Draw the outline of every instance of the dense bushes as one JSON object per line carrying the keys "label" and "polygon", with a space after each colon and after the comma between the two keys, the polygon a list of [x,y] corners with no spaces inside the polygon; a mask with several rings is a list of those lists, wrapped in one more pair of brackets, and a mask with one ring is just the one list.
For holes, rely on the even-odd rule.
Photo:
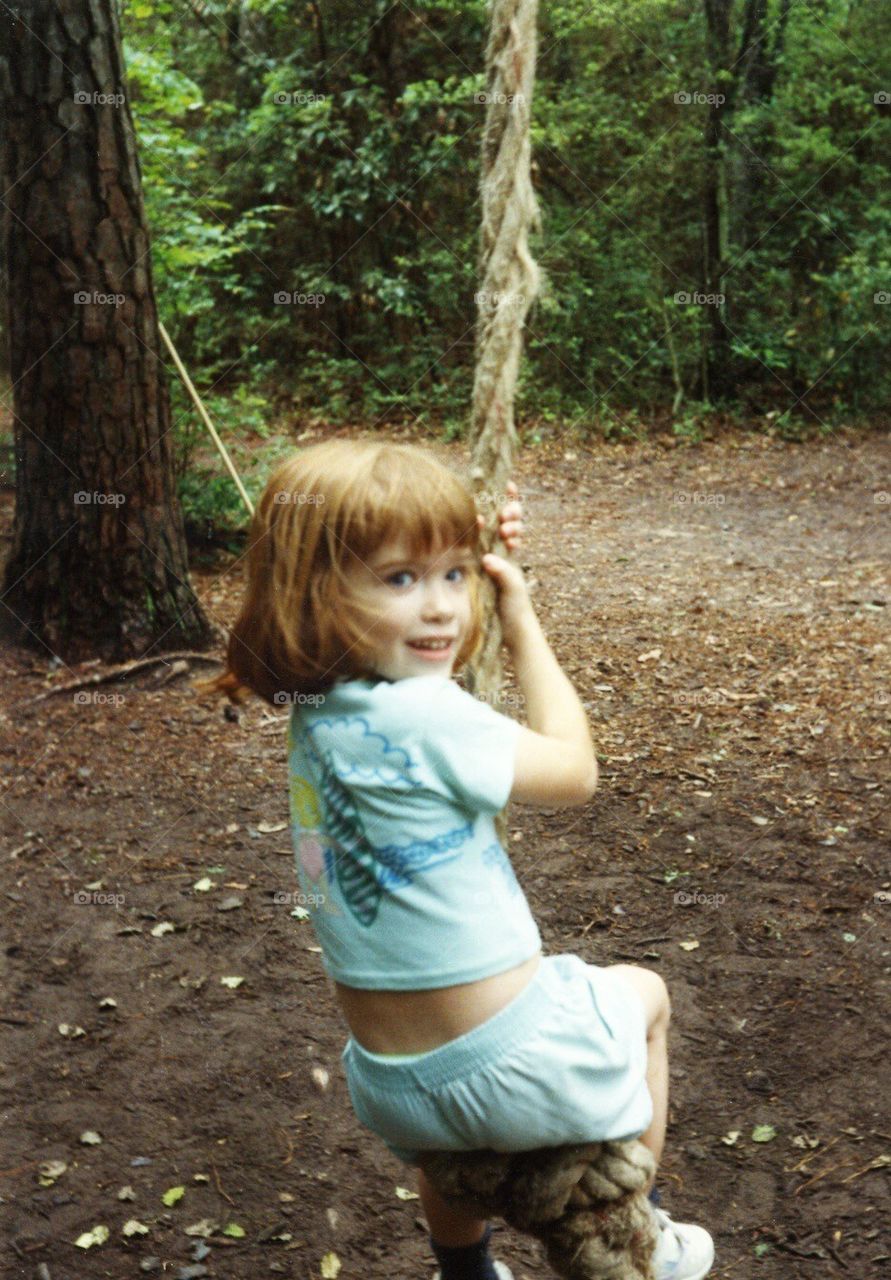
{"label": "dense bushes", "polygon": [[[710,11],[730,11],[724,50],[700,7],[652,0],[557,0],[542,7],[534,125],[535,180],[544,221],[532,247],[545,272],[545,289],[530,314],[521,408],[526,414],[559,415],[605,430],[628,408],[651,413],[722,399],[749,415],[812,415],[826,422],[886,405],[890,389],[886,351],[891,299],[888,118],[891,113],[891,15],[879,3],[767,3],[762,26],[743,28],[765,6],[712,0]],[[469,401],[476,285],[477,185],[486,12],[483,0],[335,0],[191,0],[191,5],[141,1],[124,10],[125,39],[162,316],[203,384],[265,386],[329,417],[436,418],[457,431]],[[714,279],[721,281],[720,326],[701,299]],[[719,94],[719,146],[707,150],[706,126]],[[709,225],[724,248],[720,262],[706,260]]]}

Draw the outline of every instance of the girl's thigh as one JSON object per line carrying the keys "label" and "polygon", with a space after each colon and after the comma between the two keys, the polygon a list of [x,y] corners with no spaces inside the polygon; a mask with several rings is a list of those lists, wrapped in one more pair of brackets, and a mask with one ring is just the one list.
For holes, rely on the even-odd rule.
{"label": "girl's thigh", "polygon": [[670,1001],[666,984],[660,975],[654,971],[640,966],[620,963],[603,967],[616,973],[632,986],[643,1002],[645,1010],[648,1035],[656,1025],[667,1025],[671,1011]]}

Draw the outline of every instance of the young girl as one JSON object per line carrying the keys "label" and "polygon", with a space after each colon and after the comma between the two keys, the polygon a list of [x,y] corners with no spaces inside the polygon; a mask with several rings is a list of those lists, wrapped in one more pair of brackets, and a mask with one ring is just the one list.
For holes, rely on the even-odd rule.
{"label": "young girl", "polygon": [[[657,973],[631,965],[596,967],[571,954],[543,956],[537,927],[492,821],[508,800],[553,807],[585,804],[598,786],[598,769],[584,709],[543,635],[520,569],[505,557],[479,554],[480,517],[470,488],[422,446],[335,439],[303,449],[283,462],[271,476],[251,526],[246,597],[228,644],[228,671],[211,685],[238,701],[251,689],[273,705],[291,705],[288,739],[291,818],[298,877],[349,1034],[342,1058],[355,1114],[401,1161],[418,1167],[419,1190],[443,1280],[510,1280],[510,1271],[488,1255],[489,1226],[440,1199],[420,1168],[425,1150],[515,1150],[637,1136],[660,1158],[666,1126],[668,994]],[[503,636],[522,695],[525,726],[462,689],[452,678],[482,645],[480,572],[495,580]],[[661,1228],[656,1260],[658,1280],[702,1280],[714,1260],[710,1235],[655,1209]],[[500,537],[508,550],[518,545],[522,529],[515,485],[499,516]]]}

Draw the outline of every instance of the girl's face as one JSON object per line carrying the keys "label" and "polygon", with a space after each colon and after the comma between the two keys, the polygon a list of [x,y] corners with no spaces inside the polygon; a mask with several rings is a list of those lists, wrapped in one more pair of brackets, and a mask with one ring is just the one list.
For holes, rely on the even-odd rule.
{"label": "girl's face", "polygon": [[355,561],[347,574],[361,603],[379,616],[365,640],[372,646],[371,666],[382,676],[392,681],[425,674],[450,675],[471,620],[470,579],[475,557],[468,549],[440,547],[426,556],[413,553],[406,543],[396,540],[381,544],[367,565]]}

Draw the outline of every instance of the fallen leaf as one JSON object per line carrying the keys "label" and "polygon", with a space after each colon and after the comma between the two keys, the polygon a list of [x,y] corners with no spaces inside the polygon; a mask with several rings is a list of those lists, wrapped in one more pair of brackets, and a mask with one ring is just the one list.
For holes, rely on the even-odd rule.
{"label": "fallen leaf", "polygon": [[75,1242],[75,1246],[85,1249],[97,1244],[105,1243],[108,1239],[110,1234],[108,1227],[103,1225],[97,1225],[88,1232],[81,1234]]}
{"label": "fallen leaf", "polygon": [[189,1236],[193,1236],[205,1238],[220,1230],[220,1225],[218,1221],[213,1219],[206,1218],[184,1228],[184,1233]]}
{"label": "fallen leaf", "polygon": [[86,1034],[85,1030],[80,1026],[63,1023],[58,1025],[58,1030],[60,1034],[66,1037],[71,1038],[82,1036]]}
{"label": "fallen leaf", "polygon": [[328,1072],[324,1068],[316,1066],[311,1070],[311,1078],[322,1093],[328,1089],[330,1077]]}
{"label": "fallen leaf", "polygon": [[169,1188],[161,1197],[163,1203],[169,1207],[177,1203],[183,1196],[185,1191],[185,1187],[180,1185]]}
{"label": "fallen leaf", "polygon": [[122,1228],[122,1233],[128,1237],[136,1235],[145,1235],[149,1233],[149,1229],[146,1225],[135,1219],[131,1219],[126,1222]]}
{"label": "fallen leaf", "polygon": [[721,1137],[720,1141],[729,1146],[735,1145],[742,1131],[734,1130]]}
{"label": "fallen leaf", "polygon": [[752,1141],[760,1143],[765,1143],[773,1140],[777,1135],[777,1130],[771,1124],[764,1124],[753,1127],[751,1137]]}
{"label": "fallen leaf", "polygon": [[327,1252],[321,1260],[321,1275],[324,1280],[335,1280],[341,1269],[341,1262],[338,1256],[333,1252]]}
{"label": "fallen leaf", "polygon": [[691,951],[699,948],[700,944],[699,940],[691,940],[687,941],[680,941],[679,946],[686,951]]}
{"label": "fallen leaf", "polygon": [[202,877],[199,881],[195,882],[192,887],[196,890],[204,893],[214,887],[214,882],[208,877]]}
{"label": "fallen leaf", "polygon": [[397,1186],[395,1189],[395,1193],[398,1198],[404,1201],[419,1200],[419,1195],[403,1187]]}
{"label": "fallen leaf", "polygon": [[246,1234],[244,1229],[239,1225],[233,1222],[230,1222],[223,1228],[222,1233],[223,1235],[235,1238],[243,1238]]}
{"label": "fallen leaf", "polygon": [[220,978],[221,984],[225,985],[231,989],[235,989],[241,985],[244,981],[244,978],[240,976],[224,976]]}
{"label": "fallen leaf", "polygon": [[257,826],[256,830],[263,834],[270,834],[279,832],[287,829],[288,825],[286,822],[276,823],[261,822]]}
{"label": "fallen leaf", "polygon": [[68,1166],[64,1161],[53,1160],[40,1163],[38,1170],[40,1177],[40,1182],[42,1186],[51,1186],[65,1172]]}
{"label": "fallen leaf", "polygon": [[132,1201],[137,1198],[133,1189],[130,1185],[123,1186],[117,1194],[117,1198],[122,1201]]}
{"label": "fallen leaf", "polygon": [[89,1145],[95,1145],[103,1142],[101,1137],[96,1131],[84,1131],[80,1136],[80,1142]]}
{"label": "fallen leaf", "polygon": [[117,1001],[111,997],[104,997],[99,1003],[99,1008],[117,1008]]}
{"label": "fallen leaf", "polygon": [[151,929],[151,935],[155,937],[161,937],[168,933],[175,931],[175,925],[169,922],[162,922]]}

